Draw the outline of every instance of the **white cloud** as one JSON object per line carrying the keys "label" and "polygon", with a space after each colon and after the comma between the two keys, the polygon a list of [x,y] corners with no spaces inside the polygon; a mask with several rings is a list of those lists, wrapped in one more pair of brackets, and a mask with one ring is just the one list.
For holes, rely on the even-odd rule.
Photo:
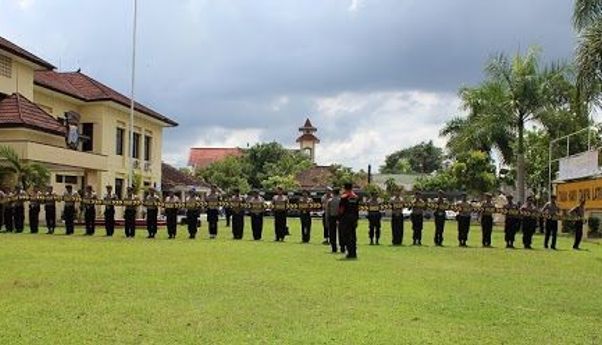
{"label": "white cloud", "polygon": [[282,96],[278,97],[272,102],[271,107],[272,111],[277,112],[279,111],[289,103],[289,98],[286,96]]}
{"label": "white cloud", "polygon": [[[316,123],[320,123],[319,127],[321,142],[316,149],[317,161],[321,164],[341,163],[356,169],[367,169],[368,164],[372,164],[374,171],[383,163],[386,155],[401,148],[416,144],[422,141],[434,140],[436,145],[444,145],[445,141],[438,134],[443,122],[458,112],[459,101],[456,95],[449,93],[435,93],[416,91],[394,91],[396,92],[344,93],[330,98],[320,98],[316,100]],[[340,131],[344,131],[348,139],[341,139]]]}
{"label": "white cloud", "polygon": [[19,8],[23,10],[27,10],[27,9],[31,8],[34,3],[34,0],[16,0],[16,2]]}
{"label": "white cloud", "polygon": [[360,7],[362,6],[363,2],[362,0],[351,0],[350,4],[348,8],[348,11],[353,12],[357,12]]}

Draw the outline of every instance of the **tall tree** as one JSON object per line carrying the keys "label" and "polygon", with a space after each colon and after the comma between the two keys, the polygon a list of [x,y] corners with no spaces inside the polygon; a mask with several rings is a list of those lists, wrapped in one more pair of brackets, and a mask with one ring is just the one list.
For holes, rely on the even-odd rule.
{"label": "tall tree", "polygon": [[578,33],[578,45],[576,55],[576,61],[579,71],[578,76],[580,89],[585,95],[586,99],[590,100],[598,95],[601,91],[602,77],[602,0],[576,0],[574,9],[573,18],[574,26]]}
{"label": "tall tree", "polygon": [[389,174],[412,173],[430,173],[441,168],[443,157],[443,153],[442,149],[434,145],[431,139],[431,141],[421,143],[395,152],[389,155],[385,159],[385,164],[380,167],[380,172]]}
{"label": "tall tree", "polygon": [[494,147],[499,148],[505,161],[515,158],[517,174],[517,187],[519,200],[524,200],[525,194],[525,163],[524,154],[525,150],[524,135],[526,124],[531,121],[540,121],[543,115],[554,101],[552,93],[557,80],[565,77],[566,69],[564,65],[554,64],[542,69],[539,63],[539,49],[531,48],[523,55],[518,54],[511,58],[504,54],[500,54],[489,61],[485,68],[486,80],[476,87],[463,89],[461,94],[464,106],[470,110],[465,126],[459,126],[453,123],[447,125],[441,133],[451,136],[451,145],[463,144],[469,146],[473,143],[473,149],[490,149]]}

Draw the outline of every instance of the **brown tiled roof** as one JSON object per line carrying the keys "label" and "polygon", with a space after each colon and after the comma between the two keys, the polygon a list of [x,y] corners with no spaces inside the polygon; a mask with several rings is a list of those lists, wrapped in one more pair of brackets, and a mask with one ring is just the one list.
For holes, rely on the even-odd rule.
{"label": "brown tiled roof", "polygon": [[[126,107],[130,107],[130,98],[125,96],[96,80],[78,71],[72,72],[36,71],[34,78],[35,84],[52,90],[87,102],[102,101],[113,101]],[[172,126],[177,126],[176,122],[161,114],[139,103],[135,102],[135,109],[138,111]]]}
{"label": "brown tiled roof", "polygon": [[201,148],[191,148],[189,154],[188,165],[197,168],[204,168],[214,163],[224,159],[230,156],[239,156],[243,154],[243,150],[239,148],[214,148],[205,147]]}
{"label": "brown tiled roof", "polygon": [[203,180],[185,173],[170,165],[162,162],[162,183],[161,183],[164,188],[172,188],[176,186],[201,186],[205,187],[210,188],[210,185]]}
{"label": "brown tiled roof", "polygon": [[296,175],[296,179],[302,189],[324,189],[329,186],[332,176],[331,166],[319,166],[317,165],[301,172]]}
{"label": "brown tiled roof", "polygon": [[65,135],[65,127],[59,121],[22,95],[15,93],[0,101],[0,128],[23,127],[29,128],[57,135]]}
{"label": "brown tiled roof", "polygon": [[0,50],[6,51],[19,57],[34,63],[47,69],[53,69],[56,67],[26,50],[22,48],[2,37],[0,37]]}
{"label": "brown tiled roof", "polygon": [[321,142],[320,141],[315,135],[311,134],[305,134],[307,133],[303,134],[297,138],[296,142],[307,141],[314,141],[317,143]]}

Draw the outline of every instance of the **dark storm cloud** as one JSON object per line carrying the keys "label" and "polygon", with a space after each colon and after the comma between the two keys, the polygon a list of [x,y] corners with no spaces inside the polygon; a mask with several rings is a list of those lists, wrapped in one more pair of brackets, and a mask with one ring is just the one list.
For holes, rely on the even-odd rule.
{"label": "dark storm cloud", "polygon": [[[166,132],[166,150],[170,151],[195,144],[209,127],[270,129],[261,138],[290,142],[296,128],[306,115],[313,113],[317,122],[333,121],[317,113],[316,100],[350,92],[360,98],[373,93],[418,91],[445,94],[455,93],[459,86],[478,82],[482,75],[482,66],[490,55],[497,52],[513,53],[534,44],[541,46],[546,60],[569,59],[575,45],[570,22],[572,2],[567,0],[384,0],[334,1],[314,0],[282,1],[141,1],[139,5],[139,17],[137,93],[140,100],[177,119],[181,127]],[[129,1],[76,2],[27,0],[11,2],[10,11],[0,12],[0,33],[44,56],[65,69],[81,68],[85,71],[122,91],[128,92],[131,7]],[[449,118],[446,107],[415,125],[429,125]],[[353,128],[353,118],[337,119],[339,128]],[[341,130],[327,132],[331,141],[339,140]]]}

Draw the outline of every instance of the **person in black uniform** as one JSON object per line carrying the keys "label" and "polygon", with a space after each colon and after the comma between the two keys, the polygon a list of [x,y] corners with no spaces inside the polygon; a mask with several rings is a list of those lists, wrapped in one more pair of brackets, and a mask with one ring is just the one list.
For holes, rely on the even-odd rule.
{"label": "person in black uniform", "polygon": [[6,194],[5,192],[5,197],[7,200],[4,205],[4,224],[7,232],[13,232],[14,228],[14,193],[9,190],[7,190]]}
{"label": "person in black uniform", "polygon": [[457,216],[458,230],[458,239],[460,247],[466,247],[470,228],[471,213],[472,209],[471,204],[468,202],[466,193],[462,193],[462,197],[461,201],[457,205],[459,211]]}
{"label": "person in black uniform", "polygon": [[41,208],[40,204],[43,196],[38,187],[33,187],[33,191],[30,195],[29,208],[29,214],[28,212],[29,220],[30,232],[33,234],[38,233],[39,229],[39,216]]}
{"label": "person in black uniform", "polygon": [[126,196],[124,199],[124,203],[126,204],[124,213],[125,233],[126,238],[134,238],[136,230],[136,214],[137,214],[139,198],[134,194],[134,187],[128,187]]}
{"label": "person in black uniform", "polygon": [[410,216],[412,225],[413,235],[413,245],[423,245],[421,244],[423,225],[423,218],[425,203],[420,192],[416,190],[414,202],[412,204],[412,211]]}
{"label": "person in black uniform", "polygon": [[401,188],[396,188],[393,196],[390,201],[392,215],[391,216],[392,242],[393,245],[397,246],[402,245],[403,239],[403,232],[404,228],[403,221],[403,199],[401,195]]}
{"label": "person in black uniform", "polygon": [[95,231],[95,223],[96,213],[95,202],[97,198],[96,194],[92,188],[92,186],[88,185],[85,190],[84,197],[85,202],[81,203],[83,204],[85,221],[85,235],[90,236],[94,235]]}
{"label": "person in black uniform", "polygon": [[532,249],[532,239],[536,229],[537,223],[537,218],[535,214],[536,207],[531,196],[529,196],[526,200],[525,204],[521,208],[522,221],[523,243],[525,249]]}
{"label": "person in black uniform", "polygon": [[248,201],[250,209],[251,224],[253,236],[253,240],[257,241],[262,239],[263,224],[264,208],[264,199],[259,195],[258,191],[255,190],[251,192],[251,196]]}
{"label": "person in black uniform", "polygon": [[483,247],[491,247],[491,238],[493,226],[493,214],[495,209],[495,205],[492,201],[492,195],[489,193],[485,193],[485,201],[481,205],[481,217],[482,239],[482,243]]}
{"label": "person in black uniform", "polygon": [[434,244],[437,246],[443,246],[443,237],[445,225],[446,217],[446,211],[448,207],[448,204],[444,197],[444,194],[442,190],[439,190],[434,212],[435,230]]}
{"label": "person in black uniform", "polygon": [[380,204],[381,202],[376,191],[373,191],[370,196],[366,203],[368,209],[368,213],[367,217],[369,222],[369,231],[370,245],[379,245],[380,236],[381,232],[381,217]]}
{"label": "person in black uniform", "polygon": [[278,187],[276,191],[276,195],[273,196],[272,201],[272,205],[274,212],[275,241],[283,242],[287,233],[287,214],[288,198],[283,194],[284,192],[282,188]]}
{"label": "person in black uniform", "polygon": [[357,258],[357,237],[356,232],[359,215],[359,198],[353,191],[353,187],[351,183],[345,183],[344,187],[344,191],[340,199],[339,208],[339,220],[340,218],[339,227],[340,225],[344,245],[347,251],[347,255],[346,258],[351,259]]}
{"label": "person in black uniform", "polygon": [[113,191],[113,187],[107,184],[106,189],[106,193],[103,199],[105,202],[104,219],[106,234],[107,237],[113,236],[114,232],[115,224],[115,207],[113,203],[118,199],[117,195]]}
{"label": "person in black uniform", "polygon": [[216,186],[213,185],[209,194],[204,198],[207,203],[207,220],[209,229],[209,235],[211,239],[216,239],[218,232],[219,208],[219,202],[221,201],[221,197]]}
{"label": "person in black uniform", "polygon": [[520,226],[519,210],[518,205],[513,202],[513,196],[508,194],[507,199],[507,203],[505,206],[506,212],[504,232],[505,232],[505,236],[506,248],[514,248],[515,235]]}
{"label": "person in black uniform", "polygon": [[232,207],[228,206],[227,206],[225,207],[224,208],[224,214],[226,223],[226,227],[230,227],[232,216],[233,218],[233,211]]}
{"label": "person in black uniform", "polygon": [[55,230],[56,224],[56,194],[53,190],[53,186],[47,186],[46,192],[44,195],[44,200],[45,198],[44,204],[45,218],[47,230],[47,234],[53,234]]}
{"label": "person in black uniform", "polygon": [[546,219],[545,226],[545,233],[544,248],[548,248],[549,242],[551,238],[551,249],[556,249],[556,243],[558,228],[558,219],[557,219],[560,210],[556,203],[556,196],[552,195],[549,202],[546,203],[542,209],[542,213]]}
{"label": "person in black uniform", "polygon": [[66,235],[72,235],[74,232],[74,222],[76,209],[75,205],[78,198],[79,200],[79,194],[73,190],[72,185],[67,185],[64,193],[63,194],[64,205],[63,214],[63,218],[65,223]]}
{"label": "person in black uniform", "polygon": [[345,253],[346,251],[345,247],[339,224],[339,214],[338,216],[340,201],[339,192],[338,188],[331,191],[326,204],[325,215],[328,222],[327,227],[329,231],[329,242],[333,253],[337,253],[337,236],[339,243],[341,253]]}
{"label": "person in black uniform", "polygon": [[168,195],[165,199],[165,207],[166,225],[169,239],[175,239],[177,232],[177,220],[178,208],[176,204],[180,202],[179,198],[174,195],[173,191],[169,191]]}
{"label": "person in black uniform", "polygon": [[15,194],[16,199],[14,203],[14,211],[13,209],[15,233],[19,233],[23,232],[24,228],[25,213],[24,202],[27,197],[27,193],[23,190],[21,186],[17,186]]}
{"label": "person in black uniform", "polygon": [[573,247],[574,250],[580,250],[580,244],[582,239],[583,233],[584,218],[585,206],[585,198],[581,198],[580,203],[575,207],[569,211],[569,215],[575,219],[571,220],[574,222],[575,235]]}
{"label": "person in black uniform", "polygon": [[300,213],[301,231],[302,243],[309,243],[311,236],[311,228],[312,222],[310,210],[310,206],[313,200],[307,191],[303,191],[302,195],[299,200],[298,204]]}
{"label": "person in black uniform", "polygon": [[198,220],[200,213],[199,203],[201,202],[201,199],[194,188],[189,193],[189,195],[186,199],[186,218],[187,228],[189,235],[189,239],[195,239],[198,229]]}
{"label": "person in black uniform", "polygon": [[151,187],[148,190],[148,194],[145,201],[146,211],[146,221],[148,236],[147,238],[151,239],[155,238],[158,226],[157,225],[158,209],[161,199],[157,192],[155,188]]}
{"label": "person in black uniform", "polygon": [[240,191],[237,187],[233,190],[233,194],[230,200],[230,210],[232,218],[232,229],[233,239],[238,240],[243,239],[244,233],[244,210],[243,205],[244,199],[240,195]]}
{"label": "person in black uniform", "polygon": [[[331,187],[327,187],[326,192],[321,198],[321,202],[323,214],[322,219],[323,235],[323,239],[322,244],[325,245],[331,244],[329,238],[332,232],[329,228],[330,223],[327,216],[328,212],[327,210],[329,201],[333,198],[334,191]],[[334,248],[336,248],[336,244],[335,242]],[[338,196],[338,189],[337,194]],[[336,237],[335,240],[336,243]],[[336,235],[336,230],[335,233]]]}

